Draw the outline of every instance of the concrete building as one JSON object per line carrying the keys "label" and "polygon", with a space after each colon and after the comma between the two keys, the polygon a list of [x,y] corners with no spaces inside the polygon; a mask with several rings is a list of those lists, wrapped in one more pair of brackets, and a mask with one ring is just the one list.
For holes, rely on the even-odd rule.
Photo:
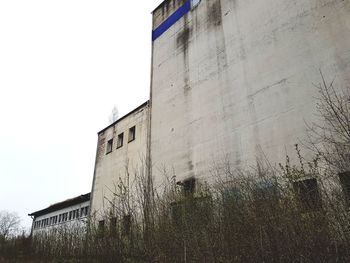
{"label": "concrete building", "polygon": [[115,201],[116,194],[120,194],[121,189],[129,189],[135,187],[135,176],[145,174],[146,170],[146,160],[148,145],[149,106],[149,102],[146,102],[122,117],[98,133],[98,140],[94,174],[91,198],[91,213],[97,220],[102,222],[103,218],[110,213]]}
{"label": "concrete building", "polygon": [[320,69],[328,81],[335,79],[335,85],[342,87],[350,87],[350,33],[350,2],[341,0],[267,0],[263,1],[242,0],[166,0],[153,11],[153,29],[151,91],[151,130],[150,157],[152,164],[152,175],[159,183],[162,179],[161,166],[173,172],[179,181],[185,181],[192,178],[210,181],[210,168],[227,159],[234,168],[245,168],[264,156],[274,165],[284,161],[286,153],[294,155],[294,144],[304,140],[306,135],[305,121],[310,122],[315,121],[315,101],[316,89],[314,85],[321,82]]}
{"label": "concrete building", "polygon": [[137,174],[152,175],[156,186],[163,182],[165,173],[173,175],[186,190],[193,191],[197,181],[212,181],[211,170],[225,162],[229,162],[232,168],[243,169],[255,164],[259,159],[266,158],[274,165],[284,161],[287,153],[293,159],[294,145],[306,139],[306,122],[315,122],[315,97],[317,90],[314,85],[321,82],[320,69],[328,81],[335,79],[335,84],[340,87],[350,87],[350,35],[344,33],[350,31],[350,2],[341,0],[267,0],[263,1],[243,0],[165,0],[153,12],[151,83],[150,100],[99,132],[91,200],[91,212],[101,223],[113,206],[117,192],[124,186],[131,188]]}
{"label": "concrete building", "polygon": [[44,209],[28,214],[33,218],[32,229],[32,233],[34,235],[43,231],[48,231],[60,227],[83,226],[86,221],[89,214],[90,197],[90,193],[81,195],[52,205]]}

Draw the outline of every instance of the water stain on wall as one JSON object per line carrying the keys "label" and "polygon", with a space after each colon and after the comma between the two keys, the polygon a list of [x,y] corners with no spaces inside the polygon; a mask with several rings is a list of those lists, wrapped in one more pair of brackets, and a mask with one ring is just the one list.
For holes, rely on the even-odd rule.
{"label": "water stain on wall", "polygon": [[216,27],[219,26],[221,26],[222,22],[222,13],[221,4],[221,0],[216,0],[212,3],[209,3],[212,1],[208,1],[207,3],[208,7],[209,25],[212,25]]}

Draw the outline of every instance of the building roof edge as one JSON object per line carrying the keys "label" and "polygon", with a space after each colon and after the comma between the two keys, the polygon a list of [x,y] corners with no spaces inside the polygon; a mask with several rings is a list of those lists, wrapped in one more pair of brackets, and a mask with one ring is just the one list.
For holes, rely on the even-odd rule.
{"label": "building roof edge", "polygon": [[39,216],[52,212],[66,208],[70,206],[75,205],[80,203],[85,202],[90,200],[90,193],[88,193],[72,198],[68,199],[64,201],[53,204],[46,208],[41,210],[28,214],[28,216],[33,216],[35,217]]}
{"label": "building roof edge", "polygon": [[121,117],[117,120],[103,129],[98,132],[97,134],[99,134],[105,131],[119,122],[132,114],[144,107],[148,105],[149,101],[148,99],[147,101],[142,104],[133,110]]}

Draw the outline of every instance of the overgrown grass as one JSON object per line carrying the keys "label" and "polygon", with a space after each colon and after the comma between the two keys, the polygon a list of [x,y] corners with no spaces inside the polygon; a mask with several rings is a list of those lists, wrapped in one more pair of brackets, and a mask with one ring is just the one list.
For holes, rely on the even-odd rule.
{"label": "overgrown grass", "polygon": [[[139,189],[127,189],[123,186],[123,193],[116,193],[120,198],[112,201],[116,204],[104,217],[105,226],[100,228],[94,218],[84,227],[60,228],[54,231],[42,233],[31,238],[19,237],[8,240],[1,240],[0,245],[1,262],[20,262],[184,262],[350,262],[350,225],[348,208],[336,174],[330,174],[320,167],[317,160],[306,164],[300,156],[300,165],[292,166],[287,158],[287,163],[277,169],[267,166],[259,165],[256,169],[244,172],[230,170],[229,165],[215,168],[212,175],[217,179],[215,183],[208,185],[203,182],[196,182],[196,190],[192,193],[185,193],[182,186],[177,185],[174,177],[161,193],[145,182],[146,177],[136,176]],[[307,179],[317,183],[317,191],[313,188],[309,188],[303,179]],[[310,191],[303,193],[305,189]],[[121,207],[128,209],[117,209]]]}

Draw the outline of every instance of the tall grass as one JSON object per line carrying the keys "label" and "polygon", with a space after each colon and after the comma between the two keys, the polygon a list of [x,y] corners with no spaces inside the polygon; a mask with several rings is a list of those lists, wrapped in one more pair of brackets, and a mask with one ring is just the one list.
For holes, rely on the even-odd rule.
{"label": "tall grass", "polygon": [[[116,198],[110,211],[104,215],[104,227],[100,227],[94,214],[84,227],[59,228],[30,238],[21,237],[0,242],[0,254],[3,259],[25,262],[190,262],[350,262],[350,224],[347,204],[336,174],[331,174],[320,166],[317,159],[307,164],[299,155],[300,163],[292,166],[288,160],[278,168],[260,164],[255,169],[247,171],[233,171],[228,164],[214,169],[212,176],[216,178],[216,182],[209,185],[203,182],[196,182],[196,190],[192,193],[184,192],[183,186],[177,184],[174,176],[161,191],[150,186],[145,176],[135,175],[137,181],[135,189],[118,188],[124,190],[115,194]],[[310,193],[301,193],[297,186],[302,186],[305,179],[316,179],[317,191],[311,188]]]}

